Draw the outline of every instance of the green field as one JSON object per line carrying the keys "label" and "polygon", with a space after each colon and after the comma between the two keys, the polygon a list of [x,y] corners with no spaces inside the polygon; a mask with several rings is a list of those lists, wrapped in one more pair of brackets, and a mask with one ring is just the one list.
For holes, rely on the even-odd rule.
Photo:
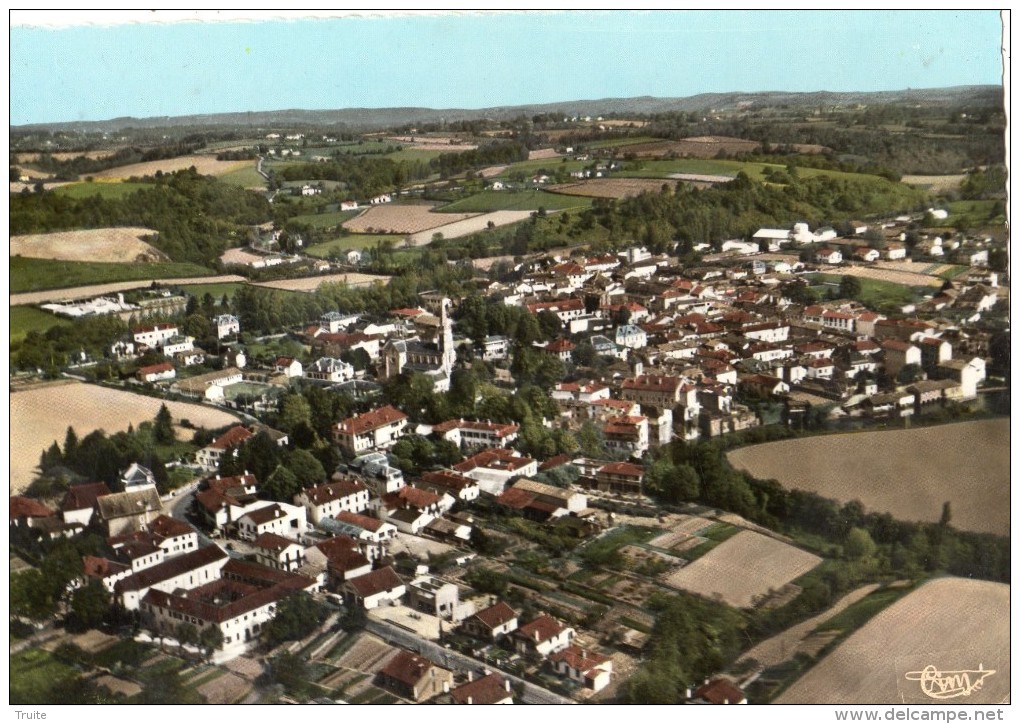
{"label": "green field", "polygon": [[305,214],[292,217],[290,221],[311,226],[318,229],[329,228],[334,227],[352,218],[360,213],[359,209],[352,211],[339,211],[317,214]]}
{"label": "green field", "polygon": [[106,283],[180,277],[212,276],[214,272],[197,264],[169,262],[121,264],[94,262],[74,262],[14,257],[10,258],[10,294]]}
{"label": "green field", "polygon": [[69,685],[77,676],[77,671],[70,666],[59,661],[50,653],[41,649],[31,649],[10,656],[9,683],[9,704],[52,704],[59,701],[59,689]]}
{"label": "green field", "polygon": [[[648,178],[663,178],[675,173],[716,175],[734,177],[742,171],[754,180],[767,181],[763,171],[767,169],[785,171],[787,167],[777,164],[708,159],[666,159],[662,160],[641,160],[625,163],[624,168],[613,175],[623,177]],[[802,178],[809,178],[819,176],[829,176],[836,179],[885,180],[877,176],[822,169],[802,167],[797,168],[798,175]]]}
{"label": "green field", "polygon": [[[861,294],[857,299],[873,310],[885,304],[892,304],[899,306],[917,302],[924,293],[931,294],[935,289],[928,287],[914,287],[898,284],[893,282],[857,277],[861,284]],[[806,274],[807,278],[819,283],[827,282],[831,284],[838,285],[842,277],[836,274],[816,274]]]}
{"label": "green field", "polygon": [[219,181],[232,185],[244,188],[266,187],[266,179],[257,172],[254,164],[237,170],[218,176]]}
{"label": "green field", "polygon": [[592,198],[548,193],[540,190],[528,190],[526,191],[485,191],[436,209],[437,212],[459,212],[464,213],[506,210],[536,210],[541,207],[551,210],[558,210],[591,207]]}
{"label": "green field", "polygon": [[1004,225],[1006,221],[1004,213],[1004,202],[993,200],[964,200],[949,202],[945,208],[951,213],[945,222],[937,222],[960,227],[974,227],[990,225]]}
{"label": "green field", "polygon": [[339,253],[353,249],[371,249],[378,243],[388,241],[398,248],[404,244],[405,237],[401,235],[357,234],[353,234],[311,246],[306,249],[306,254],[319,258],[326,258],[335,253]]}
{"label": "green field", "polygon": [[630,136],[622,138],[610,139],[584,144],[587,148],[595,149],[600,148],[613,148],[620,147],[642,143],[653,143],[664,139],[648,136]]}
{"label": "green field", "polygon": [[76,199],[89,198],[97,195],[106,199],[120,199],[140,189],[152,188],[151,184],[128,182],[82,182],[54,188],[54,193]]}
{"label": "green field", "polygon": [[23,340],[29,331],[35,331],[44,332],[53,327],[70,325],[72,321],[57,316],[47,311],[28,306],[15,306],[10,308],[10,343],[14,344]]}
{"label": "green field", "polygon": [[592,161],[573,161],[560,158],[552,158],[548,159],[539,159],[519,162],[510,165],[499,177],[506,177],[515,172],[522,172],[526,174],[533,174],[541,169],[545,169],[551,171],[562,169],[568,172],[582,169],[592,164]]}

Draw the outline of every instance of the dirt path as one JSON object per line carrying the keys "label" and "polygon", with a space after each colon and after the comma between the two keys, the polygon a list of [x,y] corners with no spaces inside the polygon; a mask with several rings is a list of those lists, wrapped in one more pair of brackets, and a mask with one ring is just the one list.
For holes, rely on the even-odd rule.
{"label": "dirt path", "polygon": [[120,282],[10,295],[10,306],[39,304],[95,297],[150,286],[154,283],[166,286],[230,283],[246,282],[246,278],[236,275],[221,275],[205,277],[160,279]]}
{"label": "dirt path", "polygon": [[762,669],[777,665],[793,658],[798,652],[800,645],[809,634],[820,625],[879,588],[879,584],[869,584],[847,594],[826,611],[775,636],[760,643],[746,652],[738,659],[737,665],[752,658],[757,661]]}

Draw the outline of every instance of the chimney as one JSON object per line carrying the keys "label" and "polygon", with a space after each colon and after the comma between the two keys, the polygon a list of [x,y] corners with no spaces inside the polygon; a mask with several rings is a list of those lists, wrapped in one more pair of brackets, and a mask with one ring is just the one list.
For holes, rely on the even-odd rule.
{"label": "chimney", "polygon": [[692,689],[690,688],[686,688],[685,693],[685,699],[691,699],[693,695]]}
{"label": "chimney", "polygon": [[508,693],[511,692],[511,683],[509,679],[504,679],[504,685],[505,689]]}
{"label": "chimney", "polygon": [[473,703],[473,697],[469,696],[468,695],[466,702],[468,705],[472,705]]}
{"label": "chimney", "polygon": [[467,679],[469,683],[473,681],[474,676],[474,672],[472,671],[468,671],[467,675]]}

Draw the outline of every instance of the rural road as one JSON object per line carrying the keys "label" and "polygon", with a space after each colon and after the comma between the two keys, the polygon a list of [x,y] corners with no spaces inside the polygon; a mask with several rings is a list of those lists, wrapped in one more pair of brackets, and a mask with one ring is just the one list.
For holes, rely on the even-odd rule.
{"label": "rural road", "polygon": [[242,283],[248,281],[243,277],[236,275],[220,275],[216,276],[189,278],[152,279],[85,286],[10,295],[10,306],[39,304],[72,300],[112,294],[129,290],[147,287],[155,283],[167,286],[230,283]]}
{"label": "rural road", "polygon": [[[366,625],[366,630],[384,639],[425,656],[445,668],[455,666],[461,669],[482,673],[483,664],[477,660],[423,639],[409,632],[385,622],[369,619]],[[501,674],[515,684],[523,685],[524,694],[522,698],[523,703],[544,705],[557,704],[574,704],[574,701],[532,684],[500,670]],[[490,670],[499,670],[490,664],[486,664]]]}

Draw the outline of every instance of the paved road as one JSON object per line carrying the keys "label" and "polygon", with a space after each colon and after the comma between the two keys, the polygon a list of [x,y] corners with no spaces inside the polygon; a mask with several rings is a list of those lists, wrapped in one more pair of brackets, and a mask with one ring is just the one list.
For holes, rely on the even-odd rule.
{"label": "paved road", "polygon": [[[368,631],[390,642],[419,653],[445,668],[456,668],[461,670],[482,673],[484,668],[498,670],[494,665],[486,664],[453,650],[445,648],[433,642],[424,640],[410,632],[385,622],[369,619],[365,627]],[[575,704],[573,700],[559,695],[503,671],[498,671],[515,684],[523,685],[524,694],[522,698],[523,703],[544,705],[559,704]]]}

